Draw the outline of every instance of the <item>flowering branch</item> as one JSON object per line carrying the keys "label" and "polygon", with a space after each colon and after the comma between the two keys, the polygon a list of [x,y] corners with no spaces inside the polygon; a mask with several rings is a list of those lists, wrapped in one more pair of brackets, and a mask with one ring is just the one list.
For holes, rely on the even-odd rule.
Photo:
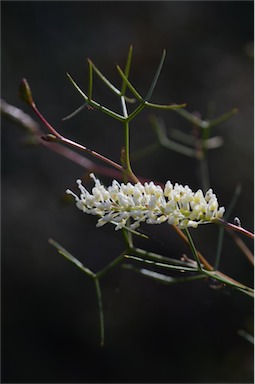
{"label": "flowering branch", "polygon": [[[49,241],[58,251],[74,264],[94,281],[98,300],[101,336],[101,345],[104,341],[104,322],[101,290],[99,282],[100,278],[126,258],[164,269],[188,273],[189,275],[178,279],[147,269],[138,269],[131,266],[125,266],[153,279],[169,284],[200,279],[212,279],[252,296],[253,290],[218,271],[218,267],[224,227],[229,231],[234,230],[254,239],[253,234],[241,227],[240,223],[231,224],[227,222],[227,214],[223,219],[224,207],[219,207],[217,197],[209,187],[209,176],[207,160],[207,149],[219,146],[223,142],[217,138],[209,138],[210,129],[237,113],[237,108],[213,120],[202,120],[199,115],[184,110],[185,104],[160,105],[149,101],[156,86],[166,55],[164,49],[160,62],[146,96],[144,98],[131,83],[129,77],[133,50],[131,45],[128,55],[124,71],[117,65],[117,70],[123,82],[120,89],[113,85],[100,71],[90,59],[88,59],[88,69],[89,74],[87,95],[83,92],[69,74],[66,75],[84,100],[83,105],[65,119],[71,118],[85,107],[97,109],[118,121],[123,125],[123,139],[124,145],[121,151],[121,164],[120,164],[61,135],[42,115],[35,104],[29,85],[24,78],[21,83],[20,90],[21,98],[31,107],[42,123],[46,126],[50,133],[46,135],[40,136],[40,142],[88,169],[99,174],[106,174],[113,179],[112,184],[107,188],[95,177],[94,173],[89,174],[96,184],[90,192],[86,189],[81,180],[77,180],[79,193],[77,194],[69,189],[66,192],[74,197],[77,207],[85,213],[98,216],[97,228],[111,222],[117,230],[122,230],[125,242],[125,250],[115,259],[104,268],[96,273],[83,266],[80,262],[57,243],[52,240]],[[169,181],[164,185],[148,182],[134,174],[131,166],[130,155],[130,122],[145,108],[152,108],[166,110],[174,110],[193,124],[192,147],[188,147],[190,138],[182,135],[183,143],[174,142],[169,139],[165,128],[156,118],[152,121],[157,131],[158,139],[161,145],[190,157],[193,157],[200,161],[203,190],[193,192],[187,185],[173,184]],[[133,235],[144,236],[135,230],[144,222],[148,224],[156,224],[167,223],[172,227],[191,250],[194,260],[184,257],[180,260],[172,259],[134,247]],[[217,258],[214,268],[196,248],[188,228],[197,228],[200,224],[212,223],[221,224]],[[119,99],[122,111],[120,114],[93,100],[93,76],[94,72],[101,80]],[[71,147],[84,151],[114,168],[113,170],[97,164],[58,144],[66,144]],[[251,260],[251,256],[243,244],[234,239],[238,245]],[[132,104],[138,100],[138,106],[131,108],[129,113],[128,103]],[[136,99],[127,97],[126,92],[128,88]],[[122,179],[122,184],[116,180]]]}

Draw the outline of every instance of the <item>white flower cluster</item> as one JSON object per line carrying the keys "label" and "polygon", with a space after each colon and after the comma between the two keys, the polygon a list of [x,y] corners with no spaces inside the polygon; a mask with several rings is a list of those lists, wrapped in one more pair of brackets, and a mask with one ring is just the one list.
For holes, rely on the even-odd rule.
{"label": "white flower cluster", "polygon": [[69,189],[65,192],[75,197],[77,207],[85,213],[96,215],[100,217],[97,224],[98,227],[110,222],[116,225],[115,229],[118,230],[122,228],[127,224],[127,220],[132,219],[131,229],[138,228],[141,222],[145,222],[149,224],[159,224],[165,222],[175,225],[182,229],[190,227],[196,228],[199,224],[211,222],[222,217],[225,211],[224,207],[219,207],[217,199],[211,188],[204,195],[201,189],[194,193],[187,185],[183,186],[176,183],[175,186],[168,180],[163,190],[161,186],[153,184],[153,182],[142,184],[140,182],[134,185],[130,183],[124,184],[114,180],[111,185],[106,189],[92,173],[90,177],[94,179],[95,185],[90,194],[82,184],[81,180],[77,180],[78,187],[80,190],[80,196],[78,196]]}

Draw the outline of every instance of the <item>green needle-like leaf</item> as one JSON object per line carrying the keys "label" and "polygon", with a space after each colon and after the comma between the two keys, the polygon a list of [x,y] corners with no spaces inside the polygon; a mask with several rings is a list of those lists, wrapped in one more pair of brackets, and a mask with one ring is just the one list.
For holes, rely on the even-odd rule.
{"label": "green needle-like leaf", "polygon": [[[154,265],[158,267],[160,267],[171,270],[181,271],[197,272],[197,268],[192,267],[182,266],[171,264],[171,261],[163,262],[159,262],[152,260],[147,259],[135,256],[129,254],[125,254],[125,257],[142,263]],[[168,258],[164,258],[165,260]]]}
{"label": "green needle-like leaf", "polygon": [[202,267],[198,256],[197,251],[192,238],[188,229],[183,230],[185,231],[189,244],[195,260],[197,262],[198,270],[201,271],[202,271]]}
{"label": "green needle-like leaf", "polygon": [[196,116],[193,114],[184,109],[180,108],[181,109],[176,109],[176,112],[190,122],[195,125],[201,128],[206,128],[208,127],[210,123],[208,121],[200,119],[198,116]]}
{"label": "green needle-like leaf", "polygon": [[88,97],[90,101],[92,98],[93,81],[93,69],[91,60],[88,60],[89,70],[89,76],[88,93]]}
{"label": "green needle-like leaf", "polygon": [[123,268],[132,270],[137,273],[158,281],[167,285],[172,284],[187,282],[198,280],[207,278],[202,274],[198,274],[190,276],[188,276],[180,278],[174,278],[170,276],[150,270],[143,268],[137,268],[132,265],[127,264],[123,264]]}
{"label": "green needle-like leaf", "polygon": [[89,58],[88,61],[92,67],[95,72],[99,77],[113,92],[119,96],[121,95],[121,91],[114,86],[98,69]]}
{"label": "green needle-like leaf", "polygon": [[55,247],[61,255],[62,255],[68,260],[74,264],[81,270],[89,276],[93,278],[95,278],[95,274],[89,269],[83,266],[83,264],[76,258],[72,255],[65,249],[62,246],[52,239],[49,239],[49,243]]}
{"label": "green needle-like leaf", "polygon": [[133,86],[128,79],[119,66],[117,64],[117,69],[119,73],[126,85],[138,100],[138,102],[139,100],[142,104],[144,101],[142,97],[138,92]]}
{"label": "green needle-like leaf", "polygon": [[233,108],[232,110],[220,116],[215,119],[214,119],[209,122],[210,126],[210,128],[220,124],[225,121],[227,120],[238,113],[238,109],[237,108]]}
{"label": "green needle-like leaf", "polygon": [[[131,64],[133,49],[132,44],[129,49],[127,61],[125,68],[125,76],[128,80],[130,69]],[[125,95],[126,89],[127,84],[125,80],[123,78],[123,81],[121,89],[121,95]]]}
{"label": "green needle-like leaf", "polygon": [[78,91],[88,104],[95,108],[100,110],[106,114],[120,121],[124,121],[126,120],[123,116],[118,114],[111,110],[101,105],[95,101],[93,100],[89,100],[88,96],[84,93],[73,79],[70,75],[70,74],[67,73],[67,76],[73,85],[76,89]]}
{"label": "green needle-like leaf", "polygon": [[171,110],[175,110],[184,108],[187,105],[185,104],[175,104],[163,105],[159,104],[151,103],[147,101],[146,100],[145,104],[148,108],[149,107],[156,109]]}
{"label": "green needle-like leaf", "polygon": [[148,101],[151,97],[152,94],[154,90],[161,72],[162,68],[166,55],[166,50],[163,50],[163,52],[160,63],[156,72],[155,76],[153,80],[150,88],[147,95],[146,94],[145,101]]}
{"label": "green needle-like leaf", "polygon": [[73,117],[83,110],[88,104],[87,102],[83,104],[73,112],[67,116],[63,118],[62,117],[62,121],[65,121],[72,118]]}
{"label": "green needle-like leaf", "polygon": [[89,100],[87,96],[81,89],[74,80],[69,73],[66,73],[66,74],[68,78],[72,84],[81,95],[88,103],[89,101]]}

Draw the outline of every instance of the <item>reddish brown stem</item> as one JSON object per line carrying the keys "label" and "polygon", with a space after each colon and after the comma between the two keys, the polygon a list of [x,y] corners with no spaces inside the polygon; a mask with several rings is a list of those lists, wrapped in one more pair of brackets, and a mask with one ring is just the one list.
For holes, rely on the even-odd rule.
{"label": "reddish brown stem", "polygon": [[30,105],[36,114],[43,123],[49,130],[53,136],[51,136],[51,141],[55,141],[56,140],[60,142],[64,143],[81,150],[85,151],[95,157],[115,168],[121,171],[123,171],[123,167],[117,163],[94,151],[89,149],[88,148],[65,137],[58,133],[52,126],[41,114],[37,108],[34,102]]}
{"label": "reddish brown stem", "polygon": [[218,220],[214,222],[222,225],[237,232],[239,232],[243,234],[252,239],[254,239],[254,234],[251,232],[241,227],[224,221],[225,220],[219,219]]}

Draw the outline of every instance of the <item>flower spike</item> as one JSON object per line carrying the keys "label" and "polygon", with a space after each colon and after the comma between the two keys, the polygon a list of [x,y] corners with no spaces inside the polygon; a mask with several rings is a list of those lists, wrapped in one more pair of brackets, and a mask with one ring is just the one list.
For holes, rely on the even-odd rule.
{"label": "flower spike", "polygon": [[99,216],[97,226],[99,227],[109,222],[114,223],[116,231],[127,225],[127,220],[132,219],[131,229],[136,229],[143,222],[150,224],[160,224],[164,222],[178,226],[181,230],[190,227],[196,228],[199,224],[210,223],[222,218],[225,208],[219,206],[216,196],[210,188],[205,194],[200,190],[194,193],[187,185],[183,186],[177,183],[174,185],[169,181],[165,184],[164,191],[160,185],[156,185],[152,182],[143,184],[139,182],[135,184],[128,183],[126,184],[113,180],[112,185],[107,188],[103,186],[93,173],[89,176],[94,180],[95,184],[91,193],[83,186],[81,180],[77,180],[78,187],[80,191],[80,197],[68,189],[66,192],[74,197],[76,201],[76,206],[85,213]]}

